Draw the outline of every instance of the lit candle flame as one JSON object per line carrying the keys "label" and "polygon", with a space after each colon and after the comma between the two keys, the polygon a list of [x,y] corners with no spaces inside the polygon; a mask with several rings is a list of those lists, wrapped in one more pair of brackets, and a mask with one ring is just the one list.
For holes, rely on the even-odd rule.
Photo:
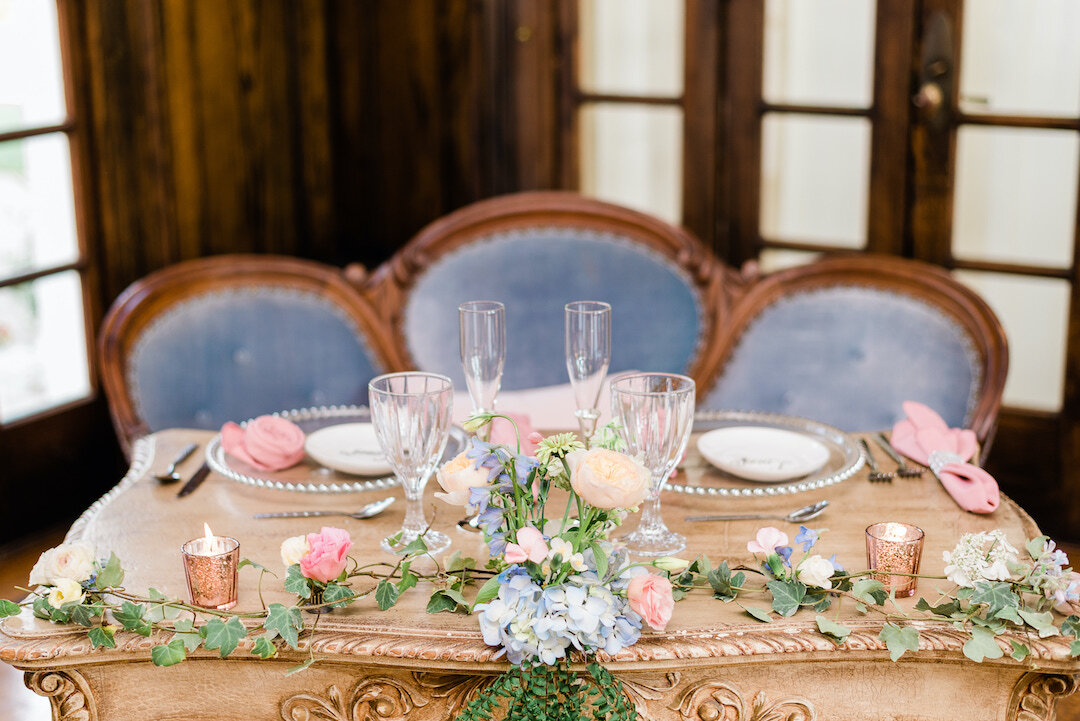
{"label": "lit candle flame", "polygon": [[224,552],[224,543],[217,537],[213,533],[208,524],[204,521],[204,537],[202,546],[205,555],[216,555]]}

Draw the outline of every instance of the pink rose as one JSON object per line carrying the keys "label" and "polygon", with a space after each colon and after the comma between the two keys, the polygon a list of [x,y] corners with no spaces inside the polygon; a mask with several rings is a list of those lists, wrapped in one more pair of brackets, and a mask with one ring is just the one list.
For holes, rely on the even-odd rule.
{"label": "pink rose", "polygon": [[533,527],[527,526],[518,530],[516,536],[517,543],[506,543],[505,558],[508,563],[521,563],[527,560],[539,563],[547,557],[549,549],[540,531]]}
{"label": "pink rose", "polygon": [[663,631],[670,620],[674,609],[673,588],[668,578],[652,574],[646,573],[634,576],[630,581],[626,591],[631,609],[640,615],[650,627],[657,631]]}
{"label": "pink rose", "polygon": [[254,419],[243,427],[231,422],[225,424],[221,429],[222,445],[227,453],[252,466],[261,470],[280,470],[294,465],[303,459],[305,436],[302,430],[293,423],[281,417],[265,415]]}
{"label": "pink rose", "polygon": [[785,533],[773,527],[765,527],[758,530],[755,540],[748,542],[747,546],[747,550],[754,553],[772,554],[776,548],[788,545],[788,538]]}
{"label": "pink rose", "polygon": [[573,451],[565,457],[571,472],[571,485],[576,493],[587,503],[600,509],[631,508],[638,506],[648,495],[650,480],[649,470],[628,455],[605,449],[595,448],[585,451]]}
{"label": "pink rose", "polygon": [[435,492],[436,497],[452,505],[464,506],[468,504],[470,488],[487,486],[489,482],[489,472],[487,468],[475,468],[475,462],[467,457],[466,452],[462,452],[438,469],[435,477],[445,493]]}
{"label": "pink rose", "polygon": [[299,561],[302,575],[316,581],[327,583],[336,580],[345,569],[347,562],[347,554],[352,545],[349,533],[341,529],[330,527],[323,527],[319,533],[307,534],[308,552]]}

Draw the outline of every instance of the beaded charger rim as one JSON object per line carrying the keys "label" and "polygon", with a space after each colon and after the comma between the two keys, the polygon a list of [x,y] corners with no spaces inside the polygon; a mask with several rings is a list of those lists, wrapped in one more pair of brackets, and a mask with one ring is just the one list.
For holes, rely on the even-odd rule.
{"label": "beaded charger rim", "polygon": [[817,421],[789,415],[752,411],[707,410],[695,412],[695,432],[721,427],[746,425],[765,426],[804,434],[824,443],[833,451],[840,453],[841,460],[839,464],[829,464],[822,470],[790,483],[764,485],[756,484],[752,487],[734,487],[677,483],[668,480],[663,489],[691,495],[737,498],[743,497],[759,498],[795,494],[824,488],[841,482],[855,475],[865,464],[864,458],[850,435],[834,427]]}
{"label": "beaded charger rim", "polygon": [[[221,434],[217,433],[207,445],[205,453],[206,461],[212,470],[234,481],[259,488],[312,493],[351,493],[394,488],[401,483],[395,476],[368,480],[319,482],[304,482],[284,481],[273,477],[274,472],[266,472],[261,475],[252,475],[240,471],[232,466],[221,443]],[[370,422],[370,411],[366,406],[354,405],[335,405],[282,411],[270,414],[300,424],[313,421],[336,420],[347,422]],[[467,435],[459,426],[452,426],[447,444],[440,463],[458,454],[467,444]],[[239,425],[244,426],[254,419],[249,419]],[[319,468],[324,467],[313,461],[306,461],[314,463]]]}

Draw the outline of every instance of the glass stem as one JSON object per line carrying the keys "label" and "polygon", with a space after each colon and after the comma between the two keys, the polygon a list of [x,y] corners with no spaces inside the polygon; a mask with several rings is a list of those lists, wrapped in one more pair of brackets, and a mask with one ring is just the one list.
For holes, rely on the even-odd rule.
{"label": "glass stem", "polygon": [[667,528],[661,516],[660,507],[660,493],[656,492],[649,497],[643,504],[639,529],[646,532],[653,532],[666,531]]}
{"label": "glass stem", "polygon": [[418,492],[411,492],[406,489],[406,508],[404,521],[402,527],[403,533],[402,540],[407,542],[419,536],[425,529],[427,525],[423,507],[423,501],[422,494]]}
{"label": "glass stem", "polygon": [[586,447],[590,447],[590,439],[595,432],[596,427],[598,420],[598,414],[581,414],[577,414],[579,425],[579,429],[582,436],[582,441],[585,443]]}

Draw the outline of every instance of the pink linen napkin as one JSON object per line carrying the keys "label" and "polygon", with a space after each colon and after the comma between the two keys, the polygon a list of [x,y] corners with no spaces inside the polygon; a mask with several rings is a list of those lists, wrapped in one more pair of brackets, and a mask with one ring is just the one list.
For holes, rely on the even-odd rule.
{"label": "pink linen napkin", "polygon": [[1000,501],[1000,493],[995,479],[983,469],[967,462],[974,454],[977,447],[977,438],[971,430],[950,428],[937,413],[922,403],[908,401],[901,404],[907,417],[894,424],[890,442],[899,452],[924,465],[930,466],[943,485],[961,508],[976,513],[990,513],[997,509]]}
{"label": "pink linen napkin", "polygon": [[305,455],[304,448],[305,436],[302,430],[292,422],[276,416],[265,415],[254,419],[242,427],[229,421],[221,429],[222,445],[226,452],[238,459],[258,469],[274,471],[290,467],[299,462]]}
{"label": "pink linen napkin", "polygon": [[[529,415],[507,412],[504,414],[514,420],[521,438],[521,452],[528,456],[534,456],[538,447],[540,437],[536,430],[531,424]],[[491,424],[490,443],[505,445],[513,451],[517,448],[517,439],[513,424],[505,418],[495,418]]]}

